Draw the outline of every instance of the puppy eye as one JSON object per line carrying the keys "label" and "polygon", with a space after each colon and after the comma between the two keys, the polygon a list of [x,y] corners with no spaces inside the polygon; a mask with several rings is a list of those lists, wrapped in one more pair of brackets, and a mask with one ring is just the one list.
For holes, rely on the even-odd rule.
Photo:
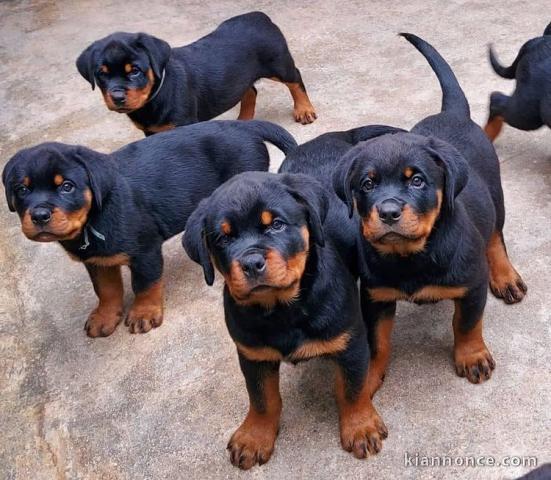
{"label": "puppy eye", "polygon": [[420,174],[416,174],[411,178],[410,185],[415,188],[422,188],[425,184],[425,182],[423,178]]}
{"label": "puppy eye", "polygon": [[17,184],[14,189],[16,194],[19,198],[22,198],[26,196],[30,191],[26,186],[22,184]]}
{"label": "puppy eye", "polygon": [[63,193],[70,193],[74,191],[75,187],[73,183],[69,181],[64,181],[59,187],[59,191]]}
{"label": "puppy eye", "polygon": [[129,73],[129,77],[137,77],[140,73],[141,75],[141,70],[137,67],[136,66],[132,66],[132,68],[130,72]]}
{"label": "puppy eye", "polygon": [[215,241],[217,246],[221,248],[223,248],[227,246],[230,243],[231,239],[228,235],[219,235],[216,239]]}
{"label": "puppy eye", "polygon": [[371,178],[367,178],[363,183],[361,187],[362,191],[367,192],[369,192],[373,190],[375,186],[375,183]]}
{"label": "puppy eye", "polygon": [[273,231],[281,231],[285,229],[286,225],[282,220],[275,218],[269,228]]}

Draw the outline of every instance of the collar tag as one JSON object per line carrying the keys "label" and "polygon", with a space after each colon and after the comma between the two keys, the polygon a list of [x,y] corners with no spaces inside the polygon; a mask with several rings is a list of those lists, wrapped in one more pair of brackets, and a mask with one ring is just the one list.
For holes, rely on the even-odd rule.
{"label": "collar tag", "polygon": [[89,246],[90,244],[89,239],[88,230],[97,238],[105,242],[105,236],[96,230],[96,229],[89,224],[85,226],[83,233],[83,242],[81,246],[80,245],[79,250],[86,250]]}

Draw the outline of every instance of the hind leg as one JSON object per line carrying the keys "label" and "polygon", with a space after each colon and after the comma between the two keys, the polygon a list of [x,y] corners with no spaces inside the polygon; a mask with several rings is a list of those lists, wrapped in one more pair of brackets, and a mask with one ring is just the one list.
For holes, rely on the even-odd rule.
{"label": "hind leg", "polygon": [[295,121],[305,125],[313,122],[317,117],[315,110],[308,96],[299,70],[295,66],[280,74],[271,77],[272,80],[284,83],[289,90],[294,102],[294,111],[293,113]]}
{"label": "hind leg", "polygon": [[504,123],[521,130],[527,131],[539,129],[543,124],[540,112],[540,103],[539,99],[534,98],[532,93],[521,88],[516,90],[513,95],[509,97],[499,92],[493,92],[490,97],[490,107],[489,118],[484,130],[492,142],[499,134]]}
{"label": "hind leg", "polygon": [[504,302],[510,304],[520,302],[527,292],[527,287],[518,273],[511,264],[507,254],[502,232],[495,230],[488,243],[486,252],[490,273],[490,288],[493,294],[498,298],[502,298]]}
{"label": "hind leg", "polygon": [[252,85],[245,93],[241,99],[240,112],[237,120],[250,120],[254,118],[256,102],[257,94],[257,89]]}

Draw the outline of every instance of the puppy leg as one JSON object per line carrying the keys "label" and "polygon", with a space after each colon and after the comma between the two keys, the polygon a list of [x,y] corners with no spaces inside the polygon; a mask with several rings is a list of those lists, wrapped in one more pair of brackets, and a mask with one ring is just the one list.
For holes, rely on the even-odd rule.
{"label": "puppy leg", "polygon": [[135,296],[134,302],[128,313],[125,323],[128,326],[131,333],[146,333],[153,328],[157,328],[162,324],[163,318],[163,292],[162,271],[163,261],[160,247],[140,257],[133,259],[131,263],[132,281],[132,285]]}
{"label": "puppy leg", "polygon": [[250,402],[249,410],[245,419],[241,425],[234,433],[229,441],[227,448],[230,452],[231,464],[247,471],[256,464],[262,465],[269,460],[273,451],[279,428],[279,422],[282,405],[279,389],[279,362],[255,362],[249,360],[239,353],[239,360],[241,369],[245,378]]}
{"label": "puppy leg", "polygon": [[495,363],[490,352],[486,346],[482,335],[483,315],[487,294],[487,288],[485,284],[467,292],[466,296],[455,301],[455,310],[453,320],[454,342],[454,358],[456,373],[462,377],[466,377],[472,383],[481,383],[490,378],[495,367]]}
{"label": "puppy leg", "polygon": [[381,450],[383,441],[388,435],[387,428],[373,405],[371,400],[372,394],[368,380],[368,350],[364,335],[359,335],[351,340],[346,351],[340,354],[337,359],[338,365],[336,379],[336,393],[339,415],[341,444],[344,450],[352,452],[355,457],[360,459],[365,458],[370,454],[376,454]]}
{"label": "puppy leg", "polygon": [[498,298],[502,298],[504,302],[510,304],[520,302],[524,297],[527,291],[527,287],[518,273],[511,264],[507,254],[502,232],[495,231],[489,240],[486,252],[489,268],[490,279],[489,283],[492,293]]}
{"label": "puppy leg", "polygon": [[499,92],[493,92],[490,97],[489,117],[484,130],[489,139],[493,142],[500,133],[504,123],[504,113],[506,105],[509,99],[507,96]]}
{"label": "puppy leg", "polygon": [[284,83],[290,91],[294,104],[294,120],[304,125],[314,122],[317,117],[315,110],[307,94],[305,86],[302,80],[301,74],[297,68],[293,67],[294,68],[284,75],[271,77],[272,80]]}
{"label": "puppy leg", "polygon": [[117,326],[121,321],[123,309],[123,287],[120,266],[106,267],[86,264],[86,267],[92,281],[95,292],[99,299],[98,305],[90,314],[85,324],[85,330],[88,336],[93,337],[106,337],[113,333]]}
{"label": "puppy leg", "polygon": [[362,288],[362,312],[367,331],[367,336],[370,352],[370,357],[367,381],[369,391],[372,398],[377,391],[382,385],[384,378],[390,355],[391,347],[391,336],[396,308],[396,302],[372,302],[369,298],[369,294]]}
{"label": "puppy leg", "polygon": [[254,118],[257,93],[257,89],[252,85],[245,93],[241,99],[240,112],[237,120],[250,120]]}

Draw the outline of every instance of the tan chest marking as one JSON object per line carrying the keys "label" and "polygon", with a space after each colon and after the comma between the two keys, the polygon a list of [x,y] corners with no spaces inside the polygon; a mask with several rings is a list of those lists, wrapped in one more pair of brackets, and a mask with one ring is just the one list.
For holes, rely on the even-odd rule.
{"label": "tan chest marking", "polygon": [[284,357],[278,350],[270,347],[249,347],[236,341],[236,346],[241,354],[251,361],[287,361],[291,362],[308,359],[321,356],[337,354],[345,350],[350,339],[350,334],[345,332],[329,340],[316,340],[306,341],[290,354]]}
{"label": "tan chest marking", "polygon": [[454,299],[463,297],[467,291],[466,287],[431,286],[430,286],[426,286],[410,295],[405,292],[392,288],[384,287],[369,289],[368,290],[372,300],[376,302],[391,302],[400,300],[412,302],[426,301],[429,302],[437,301],[447,299]]}
{"label": "tan chest marking", "polygon": [[130,260],[129,255],[122,253],[111,256],[94,256],[89,258],[84,261],[84,263],[91,264],[102,267],[108,267],[124,265],[130,265]]}

